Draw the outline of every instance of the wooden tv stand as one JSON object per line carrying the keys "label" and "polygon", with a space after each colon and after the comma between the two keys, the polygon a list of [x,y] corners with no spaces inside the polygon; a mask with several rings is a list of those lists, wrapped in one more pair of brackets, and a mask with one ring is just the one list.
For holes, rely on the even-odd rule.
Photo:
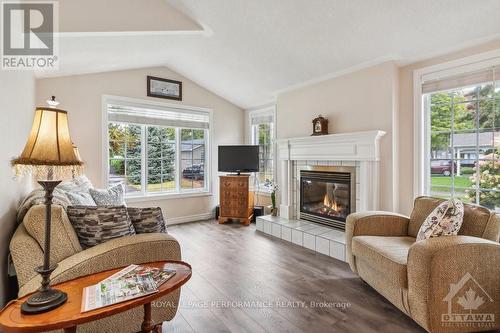
{"label": "wooden tv stand", "polygon": [[243,221],[244,225],[248,226],[252,219],[253,215],[254,197],[253,192],[249,192],[249,175],[228,175],[226,176],[220,176],[220,208],[219,223],[222,224],[226,222],[230,219],[237,219]]}

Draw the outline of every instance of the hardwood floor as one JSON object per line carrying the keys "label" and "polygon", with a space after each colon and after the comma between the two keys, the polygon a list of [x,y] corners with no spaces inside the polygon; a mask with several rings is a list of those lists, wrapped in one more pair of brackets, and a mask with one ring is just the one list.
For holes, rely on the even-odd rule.
{"label": "hardwood floor", "polygon": [[169,227],[168,232],[176,237],[181,245],[183,259],[193,266],[193,277],[182,289],[179,310],[173,321],[163,324],[163,332],[358,332],[426,332],[351,272],[347,264],[329,257],[257,232],[253,223],[249,228],[237,223],[220,225],[215,221],[205,221]]}

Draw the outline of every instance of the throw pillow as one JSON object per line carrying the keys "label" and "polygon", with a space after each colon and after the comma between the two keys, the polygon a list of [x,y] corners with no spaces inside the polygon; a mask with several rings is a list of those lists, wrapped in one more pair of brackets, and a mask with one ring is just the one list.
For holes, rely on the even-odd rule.
{"label": "throw pillow", "polygon": [[464,206],[460,200],[456,199],[445,201],[438,205],[429,215],[421,226],[417,235],[417,241],[428,239],[432,237],[446,236],[453,235],[457,235],[460,228],[463,222]]}
{"label": "throw pillow", "polygon": [[125,205],[124,196],[124,189],[122,183],[112,187],[106,190],[104,189],[89,189],[89,192],[97,205],[100,206],[110,206]]}
{"label": "throw pillow", "polygon": [[128,214],[137,234],[146,233],[166,233],[166,227],[161,208],[157,207],[141,208],[127,207]]}
{"label": "throw pillow", "polygon": [[69,206],[67,209],[67,214],[74,228],[80,243],[84,249],[100,244],[112,239],[135,234],[135,230],[128,216],[126,206]]}
{"label": "throw pillow", "polygon": [[96,206],[96,204],[94,200],[90,194],[85,192],[66,192],[66,194],[71,203],[71,205],[80,206]]}
{"label": "throw pillow", "polygon": [[57,190],[58,189],[65,192],[86,192],[88,193],[90,188],[93,188],[92,184],[88,178],[84,175],[83,175],[75,177],[73,180],[63,182],[57,186]]}

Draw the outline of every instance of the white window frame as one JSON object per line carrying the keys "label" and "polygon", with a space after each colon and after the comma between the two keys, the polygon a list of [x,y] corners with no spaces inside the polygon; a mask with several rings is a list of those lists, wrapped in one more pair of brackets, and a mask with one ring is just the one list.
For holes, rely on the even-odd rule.
{"label": "white window frame", "polygon": [[[125,103],[133,103],[148,106],[153,106],[168,109],[174,108],[189,111],[200,111],[208,113],[209,117],[209,128],[207,134],[205,152],[205,159],[206,163],[205,167],[206,186],[202,189],[181,189],[180,185],[180,181],[182,170],[180,170],[181,158],[180,144],[181,140],[180,135],[180,128],[176,128],[176,157],[175,161],[176,185],[176,191],[155,193],[148,193],[144,187],[140,194],[129,195],[125,196],[126,202],[138,202],[189,197],[210,196],[213,194],[212,189],[212,156],[213,114],[213,109],[178,104],[174,104],[112,95],[102,95],[101,121],[102,127],[102,142],[101,146],[102,152],[101,176],[102,184],[108,186],[109,159],[108,108],[108,104],[113,103],[120,104],[120,102]],[[142,154],[141,158],[144,166],[146,161],[146,149],[142,148]],[[145,179],[145,168],[142,168],[142,179]],[[144,132],[141,141],[141,145],[145,144]]]}
{"label": "white window frame", "polygon": [[499,49],[452,61],[414,70],[413,73],[413,94],[414,98],[413,115],[414,124],[413,145],[413,155],[414,160],[413,171],[413,191],[414,197],[430,194],[430,181],[428,176],[430,173],[430,159],[426,157],[430,156],[430,113],[424,104],[424,95],[422,92],[422,84],[426,81],[453,76],[465,73],[478,71],[500,65],[500,49]]}
{"label": "white window frame", "polygon": [[[247,130],[247,142],[252,145],[255,144],[254,141],[252,121],[252,118],[259,116],[268,115],[272,115],[273,119],[272,134],[271,134],[273,149],[273,177],[275,182],[277,181],[276,177],[277,177],[277,148],[276,144],[277,134],[277,117],[276,106],[274,103],[269,105],[263,106],[249,110],[248,109]],[[260,186],[256,189],[253,183],[250,187],[257,193],[261,195],[270,195],[270,193]],[[260,159],[259,164],[260,166]]]}

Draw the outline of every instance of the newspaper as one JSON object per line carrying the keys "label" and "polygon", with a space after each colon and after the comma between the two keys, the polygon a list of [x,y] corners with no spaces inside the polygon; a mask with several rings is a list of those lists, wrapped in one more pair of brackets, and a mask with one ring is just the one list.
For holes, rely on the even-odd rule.
{"label": "newspaper", "polygon": [[160,285],[175,275],[175,270],[169,269],[165,267],[161,270],[157,268],[146,267],[137,265],[131,265],[114,274],[97,284],[84,288],[83,292],[81,312],[85,312],[151,294],[157,292]]}

